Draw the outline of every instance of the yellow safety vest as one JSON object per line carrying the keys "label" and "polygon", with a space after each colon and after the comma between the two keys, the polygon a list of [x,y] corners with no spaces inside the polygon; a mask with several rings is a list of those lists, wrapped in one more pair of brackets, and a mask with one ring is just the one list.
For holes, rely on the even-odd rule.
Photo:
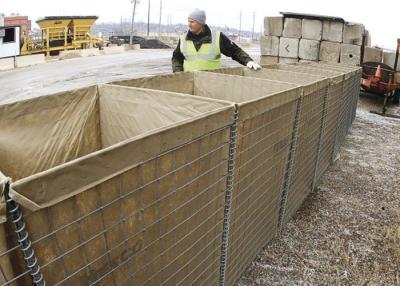
{"label": "yellow safety vest", "polygon": [[221,65],[220,37],[220,32],[215,32],[211,31],[212,40],[211,43],[203,43],[198,51],[196,49],[192,40],[186,40],[187,33],[181,35],[180,42],[180,49],[185,58],[183,67],[184,71],[207,70],[218,69]]}

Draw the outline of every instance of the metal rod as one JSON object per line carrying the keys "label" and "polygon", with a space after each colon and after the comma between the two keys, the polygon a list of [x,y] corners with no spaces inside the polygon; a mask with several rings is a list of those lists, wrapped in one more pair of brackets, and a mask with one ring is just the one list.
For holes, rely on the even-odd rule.
{"label": "metal rod", "polygon": [[236,152],[237,136],[237,130],[238,112],[239,114],[238,106],[235,107],[233,122],[230,129],[229,157],[228,158],[228,169],[226,182],[225,203],[224,210],[223,231],[221,248],[220,267],[220,274],[219,285],[224,286],[226,278],[226,269],[228,253],[229,237],[230,223],[230,219],[232,199],[232,192],[234,183],[235,156]]}
{"label": "metal rod", "polygon": [[395,72],[397,71],[398,61],[400,49],[400,39],[397,39],[397,44],[396,53],[394,66],[394,70]]}
{"label": "metal rod", "polygon": [[151,4],[151,0],[148,0],[148,12],[147,27],[147,35],[149,38],[150,28],[150,12]]}
{"label": "metal rod", "polygon": [[317,156],[315,164],[314,173],[311,190],[313,192],[317,183],[317,180],[319,180],[318,174],[318,170],[320,166],[321,149],[323,136],[324,134],[326,120],[327,108],[328,95],[330,92],[330,84],[326,89],[326,91],[324,95],[323,104],[323,110],[321,119],[320,132],[318,141],[317,152]]}
{"label": "metal rod", "polygon": [[33,285],[41,286],[45,286],[46,284],[39,265],[38,260],[32,247],[32,243],[29,237],[20,207],[18,203],[14,201],[8,196],[9,188],[9,183],[6,184],[5,193],[6,201],[7,205],[7,209],[15,226],[15,230],[20,247],[27,267],[32,278]]}
{"label": "metal rod", "polygon": [[303,95],[298,99],[297,103],[295,116],[293,128],[291,141],[290,148],[288,156],[286,170],[284,179],[284,183],[281,202],[279,211],[278,222],[278,232],[281,232],[283,225],[288,194],[290,187],[290,182],[292,177],[292,173],[294,162],[294,157],[296,152],[299,128],[301,113],[303,102]]}
{"label": "metal rod", "polygon": [[364,62],[365,47],[366,39],[366,33],[363,33],[362,40],[361,52],[360,59],[360,66],[362,66]]}
{"label": "metal rod", "polygon": [[133,37],[134,21],[135,13],[137,2],[137,0],[132,0],[133,5],[132,14],[131,24],[130,35],[130,46],[132,46],[133,42]]}

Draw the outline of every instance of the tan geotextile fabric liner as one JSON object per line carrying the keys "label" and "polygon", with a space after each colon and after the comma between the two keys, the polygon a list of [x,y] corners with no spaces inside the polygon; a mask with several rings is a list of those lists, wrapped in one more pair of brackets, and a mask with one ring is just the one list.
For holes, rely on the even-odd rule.
{"label": "tan geotextile fabric liner", "polygon": [[[284,104],[298,96],[298,90],[294,89],[300,85],[295,84],[291,84],[279,81],[253,78],[227,74],[221,74],[205,72],[187,72],[183,73],[177,73],[170,75],[156,76],[140,78],[117,82],[119,85],[139,87],[158,90],[174,89],[177,92],[194,95],[201,97],[214,99],[232,102],[240,104],[242,109],[249,109],[244,114],[247,116],[253,116],[265,111]],[[179,82],[187,78],[191,78],[191,88],[186,88],[185,85],[180,85]],[[262,97],[265,99],[259,102],[259,105],[250,104]],[[280,96],[270,96],[276,93],[280,93]],[[289,91],[284,93],[281,91]]]}
{"label": "tan geotextile fabric liner", "polygon": [[141,78],[137,78],[112,82],[111,84],[126,86],[146,88],[174,92],[189,94],[193,94],[193,84],[194,78],[192,72],[181,72],[177,73],[169,74],[154,76],[150,76]]}
{"label": "tan geotextile fabric liner", "polygon": [[[227,285],[233,285],[264,245],[270,241],[277,233],[278,216],[282,193],[282,188],[294,121],[296,101],[301,95],[303,88],[286,82],[256,78],[238,76],[235,70],[233,76],[221,76],[207,75],[199,72],[195,74],[195,95],[211,96],[217,93],[218,82],[232,82],[224,95],[239,99],[238,142],[235,163],[235,181],[234,185],[230,224],[230,233],[228,250],[226,279]],[[206,87],[210,85],[215,88],[210,90]],[[227,69],[223,73],[228,74]]]}
{"label": "tan geotextile fabric liner", "polygon": [[[279,208],[282,192],[283,180],[293,124],[296,102],[303,92],[303,88],[298,85],[278,81],[231,75],[221,75],[203,72],[194,72],[194,95],[198,96],[235,101],[239,106],[238,141],[236,162],[235,183],[233,197],[231,225],[231,233],[229,242],[227,276],[228,286],[234,283],[251,260],[270,239],[276,235]],[[155,80],[151,78],[145,78],[137,81],[142,86],[150,87]],[[159,82],[161,87],[165,86],[165,82]],[[169,80],[165,76],[163,80]]]}
{"label": "tan geotextile fabric liner", "polygon": [[[103,113],[103,122],[106,127],[113,125],[119,125],[119,129],[104,129],[104,138],[113,142],[112,135],[125,140],[103,149],[52,168],[46,171],[14,182],[11,187],[10,196],[29,209],[34,210],[52,205],[87,189],[133,166],[151,157],[194,139],[217,128],[231,124],[232,120],[233,105],[225,102],[218,102],[201,98],[192,97],[192,104],[187,96],[172,94],[171,101],[175,98],[178,107],[179,99],[183,99],[184,105],[179,108],[184,109],[186,105],[190,105],[192,109],[183,116],[182,112],[178,122],[173,122],[173,118],[177,119],[177,115],[171,110],[169,125],[162,124],[156,129],[148,130],[144,133],[134,136],[137,132],[126,122],[136,123],[130,114],[122,113],[115,117]],[[103,92],[107,89],[111,91],[110,96],[119,100],[125,99],[128,105],[134,106],[130,97],[124,97],[127,93],[133,97],[137,94],[145,101],[145,94],[150,92],[139,89],[115,86],[116,87],[104,87]],[[162,98],[171,94],[167,92],[154,91],[154,96]],[[150,101],[148,106],[149,110],[153,109],[157,110],[157,105],[151,106],[156,102]],[[122,138],[121,134],[132,137]],[[108,130],[113,134],[106,134]],[[108,95],[104,93],[103,99]],[[197,108],[201,109],[194,112]],[[81,175],[83,171],[85,175]]]}
{"label": "tan geotextile fabric liner", "polygon": [[[98,106],[112,104],[125,106],[121,114],[107,114],[106,110],[99,108],[103,124],[112,125],[117,122],[125,125],[132,120],[128,105],[134,111],[138,104],[142,109],[146,96],[150,98],[147,108],[147,113],[162,112],[166,113],[154,120],[162,125],[151,125],[143,129],[144,133],[104,149],[12,183],[11,197],[23,205],[26,224],[43,272],[49,286],[68,278],[66,284],[86,285],[99,279],[105,285],[116,285],[125,281],[151,281],[158,285],[164,280],[173,285],[186,285],[191,281],[206,285],[214,285],[218,283],[222,225],[230,128],[233,118],[233,104],[208,99],[127,87],[105,85],[99,87],[100,98]],[[164,117],[169,113],[160,107],[168,96],[178,106],[173,109],[167,121]],[[14,273],[21,274],[24,268],[24,261],[20,257],[13,262]],[[128,136],[138,133],[137,129],[125,131],[121,129],[108,136]],[[20,278],[23,285],[29,281],[28,274]],[[4,261],[8,256],[1,256],[1,267],[6,272]],[[136,103],[132,99],[136,94],[141,100]],[[121,262],[132,257],[125,266]],[[129,269],[136,269],[135,274]]]}
{"label": "tan geotextile fabric liner", "polygon": [[13,179],[14,181],[45,170],[101,148],[98,113],[97,108],[97,87],[92,87],[59,93],[52,96],[46,96],[0,106],[0,170]]}
{"label": "tan geotextile fabric liner", "polygon": [[322,89],[304,97],[302,102],[299,119],[298,136],[296,147],[293,158],[293,165],[285,210],[284,223],[291,219],[291,218],[311,191],[314,176],[317,165],[317,158],[319,141],[322,130],[321,127],[323,112],[323,106],[324,98],[326,95],[326,90]]}
{"label": "tan geotextile fabric liner", "polygon": [[256,71],[241,67],[236,68],[228,68],[213,70],[209,71],[212,72],[226,74],[243,76],[263,79],[274,80],[302,85],[306,85],[317,81],[326,79],[327,78],[322,76],[316,75],[311,75],[303,73],[298,72],[284,71],[280,70],[262,69]]}
{"label": "tan geotextile fabric liner", "polygon": [[[218,281],[227,166],[227,158],[229,142],[229,125],[169,151],[159,155],[69,198],[28,215],[25,219],[33,245],[47,283],[51,285],[64,281],[61,285],[88,285],[96,282],[100,285],[162,285],[163,281],[167,285],[216,285]],[[19,260],[13,265],[23,267],[23,260]],[[29,214],[29,210],[23,209],[23,213]]]}
{"label": "tan geotextile fabric liner", "polygon": [[[233,285],[258,253],[277,233],[277,226],[280,203],[282,194],[284,177],[290,145],[297,101],[300,95],[298,92],[298,96],[283,104],[270,109],[266,108],[262,112],[257,106],[266,106],[261,102],[267,99],[246,103],[247,109],[239,109],[238,136],[238,142],[235,163],[235,176],[230,223],[230,230],[227,263],[226,281],[227,285]],[[258,114],[251,113],[247,116],[246,111],[259,110]],[[271,96],[277,98],[283,96],[283,92]]]}
{"label": "tan geotextile fabric liner", "polygon": [[339,82],[330,85],[328,95],[327,102],[327,106],[325,124],[323,130],[323,136],[321,146],[320,160],[318,164],[317,177],[317,183],[319,182],[323,174],[327,169],[332,161],[333,151],[335,142],[337,127],[338,118],[341,106],[343,90],[343,82]]}
{"label": "tan geotextile fabric liner", "polygon": [[[251,261],[264,245],[276,235],[278,215],[282,190],[283,179],[293,123],[295,104],[300,95],[303,88],[293,84],[277,81],[235,76],[222,76],[208,75],[198,72],[195,76],[195,95],[210,96],[218,95],[218,82],[230,82],[229,87],[224,95],[238,100],[239,106],[238,141],[235,163],[235,181],[231,213],[229,243],[226,276],[227,285],[232,285],[240,276]],[[211,86],[215,88],[210,90],[207,86]]]}
{"label": "tan geotextile fabric liner", "polygon": [[[321,140],[321,155],[317,170],[318,174],[317,178],[319,179],[330,163],[332,151],[335,139],[335,134],[337,115],[340,108],[342,89],[342,84],[338,81],[341,80],[337,78],[331,81],[329,85],[327,103],[326,121]],[[308,84],[326,79],[327,78],[321,75],[303,73],[299,72],[265,68],[258,71],[252,71],[245,68],[237,68],[231,69],[228,68],[212,71],[227,74],[239,74],[247,76],[285,81],[292,83],[304,84]],[[322,86],[321,86],[321,88],[327,88]]]}
{"label": "tan geotextile fabric liner", "polygon": [[[330,138],[339,136],[339,145],[343,140],[349,126],[351,125],[349,123],[352,113],[354,117],[355,108],[354,106],[355,96],[351,90],[351,83],[355,82],[356,75],[359,75],[359,67],[345,67],[333,66],[322,64],[317,64],[303,65],[299,64],[297,65],[277,65],[267,66],[270,68],[276,68],[286,70],[307,72],[314,73],[318,73],[324,75],[330,75],[335,77],[331,82],[332,87],[335,87],[336,92],[332,92],[340,97],[340,101],[336,103],[336,124],[334,124],[335,132],[336,135],[332,136]],[[290,218],[290,213],[295,211],[296,207],[292,203],[298,199],[291,199],[289,193],[288,204],[288,216],[286,220]],[[341,81],[337,75],[341,73],[343,75]],[[328,112],[330,112],[331,108],[328,101]],[[326,148],[323,144],[321,148],[321,152]],[[323,139],[325,135],[325,130],[323,130]],[[320,162],[327,159],[320,158]],[[319,173],[317,179],[323,174]],[[354,110],[350,110],[352,105]],[[341,92],[337,90],[341,88]],[[332,142],[329,143],[332,147]],[[341,82],[341,84],[337,84]],[[326,150],[325,155],[326,157]]]}
{"label": "tan geotextile fabric liner", "polygon": [[196,95],[239,103],[243,103],[256,100],[274,93],[281,92],[285,90],[289,90],[297,87],[299,85],[293,84],[288,84],[283,82],[277,81],[232,75],[204,72],[195,72],[194,77],[194,94]]}
{"label": "tan geotextile fabric liner", "polygon": [[[193,97],[184,96],[175,93],[136,88],[134,89],[116,85],[99,85],[100,105],[100,117],[101,135],[103,147],[107,147],[119,142],[135,136],[192,118],[209,112],[225,106],[225,103],[197,98],[193,101]],[[131,95],[134,91],[134,96]]]}

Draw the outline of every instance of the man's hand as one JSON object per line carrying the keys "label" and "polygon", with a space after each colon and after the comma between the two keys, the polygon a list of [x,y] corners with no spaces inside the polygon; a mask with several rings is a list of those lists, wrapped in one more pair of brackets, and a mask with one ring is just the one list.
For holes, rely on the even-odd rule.
{"label": "man's hand", "polygon": [[249,61],[247,64],[247,66],[250,70],[251,69],[257,70],[262,68],[260,65],[253,61]]}

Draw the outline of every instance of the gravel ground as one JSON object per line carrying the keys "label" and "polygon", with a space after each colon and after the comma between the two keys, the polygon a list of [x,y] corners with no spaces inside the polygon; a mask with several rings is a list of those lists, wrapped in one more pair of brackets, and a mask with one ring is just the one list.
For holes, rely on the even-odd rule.
{"label": "gravel ground", "polygon": [[[280,236],[267,245],[245,272],[237,284],[241,286],[260,285],[400,285],[400,120],[388,118],[369,113],[370,110],[380,111],[383,99],[375,96],[361,95],[356,119],[340,152],[340,158],[330,167],[316,191],[310,195],[291,222],[286,225]],[[400,106],[390,106],[389,113],[400,114]]]}

